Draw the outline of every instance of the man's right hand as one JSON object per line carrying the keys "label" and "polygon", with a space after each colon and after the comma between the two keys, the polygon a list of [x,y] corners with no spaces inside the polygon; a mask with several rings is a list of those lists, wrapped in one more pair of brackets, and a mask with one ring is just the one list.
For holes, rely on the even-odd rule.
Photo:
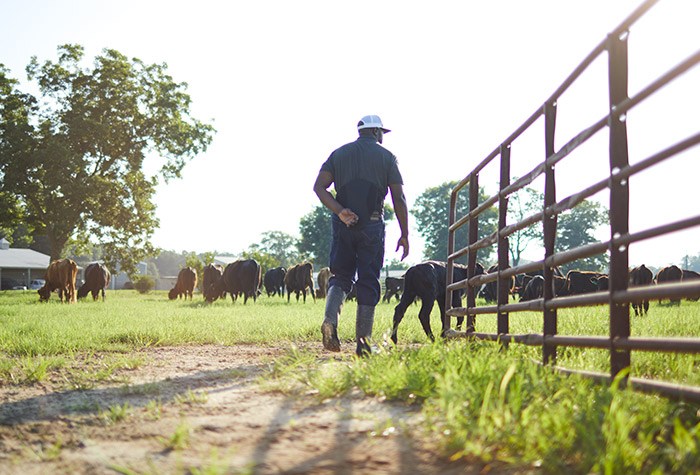
{"label": "man's right hand", "polygon": [[403,248],[403,254],[401,258],[401,262],[402,261],[408,256],[409,252],[409,244],[408,237],[406,236],[401,236],[398,241],[397,244],[396,251],[400,250],[399,249],[399,248]]}
{"label": "man's right hand", "polygon": [[347,208],[343,208],[338,215],[342,222],[348,227],[355,225],[358,222],[359,218],[353,211]]}

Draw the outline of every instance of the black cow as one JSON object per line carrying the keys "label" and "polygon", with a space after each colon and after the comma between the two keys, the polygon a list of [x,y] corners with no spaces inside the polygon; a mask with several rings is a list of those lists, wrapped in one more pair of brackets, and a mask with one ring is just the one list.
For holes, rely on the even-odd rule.
{"label": "black cow", "polygon": [[287,271],[285,267],[276,267],[265,272],[263,282],[268,297],[275,295],[284,296],[285,290],[285,286],[284,282]]}
{"label": "black cow", "polygon": [[[676,265],[672,265],[660,269],[654,279],[657,285],[658,284],[681,281],[683,276],[682,270]],[[671,301],[672,304],[681,304],[679,299],[672,300]],[[658,301],[661,303],[661,300]]]}
{"label": "black cow", "polygon": [[[521,274],[517,274],[515,277],[515,284],[512,292],[514,296],[517,294],[521,301],[527,285],[534,276],[544,276],[543,270],[537,270]],[[565,279],[558,267],[552,267],[553,275],[554,296],[566,295],[566,284]]]}
{"label": "black cow", "polygon": [[537,299],[543,297],[544,281],[544,277],[540,275],[533,276],[528,276],[530,277],[525,286],[520,296],[520,301],[528,301]]}
{"label": "black cow", "polygon": [[[633,268],[629,271],[629,280],[628,287],[648,286],[653,283],[653,272],[647,268],[646,268],[644,264]],[[649,299],[644,299],[646,300],[631,302],[636,316],[642,315],[648,313],[649,305]]]}
{"label": "black cow", "polygon": [[229,292],[233,303],[240,294],[244,296],[244,305],[251,296],[256,302],[261,276],[261,268],[257,261],[250,259],[245,260],[239,260],[229,264],[225,267],[222,277],[214,284],[208,294],[207,302],[212,302],[218,298],[224,292]]}
{"label": "black cow", "polygon": [[392,297],[396,297],[396,300],[400,300],[404,287],[404,278],[386,277],[385,280],[385,293],[382,300],[388,303],[390,302]]}
{"label": "black cow", "polygon": [[[430,324],[430,314],[436,299],[439,307],[442,325],[441,335],[445,334],[446,263],[438,261],[428,261],[413,266],[407,270],[404,276],[404,290],[399,303],[395,308],[391,338],[393,342],[397,343],[397,328],[403,318],[408,307],[413,303],[416,298],[420,298],[422,303],[419,312],[419,320],[427,336],[432,340],[434,339]],[[463,280],[467,278],[467,269],[465,265],[454,264],[453,281]],[[464,290],[452,292],[452,307],[461,307],[461,297]],[[483,274],[484,270],[481,265],[477,263],[474,276]],[[465,317],[457,317],[457,329],[461,328]]]}
{"label": "black cow", "polygon": [[595,292],[599,290],[594,281],[597,278],[605,274],[599,272],[589,271],[570,270],[566,276],[566,285],[565,289],[566,295],[575,295]]}
{"label": "black cow", "polygon": [[[682,270],[682,280],[685,281],[700,279],[700,273],[691,270],[683,269]],[[695,301],[699,300],[700,299],[700,295],[688,298],[688,300]]]}
{"label": "black cow", "polygon": [[299,300],[300,293],[303,294],[303,300],[305,304],[306,298],[307,288],[310,289],[310,294],[315,302],[315,293],[313,281],[313,265],[309,262],[298,264],[289,269],[285,277],[284,281],[287,291],[288,303],[292,292],[295,292],[297,303]]}
{"label": "black cow", "polygon": [[[487,303],[496,302],[498,296],[497,291],[498,281],[495,281],[484,284],[484,285],[479,294],[479,295],[485,299]],[[513,294],[515,291],[516,281],[514,276],[510,278],[508,294]],[[494,273],[498,272],[498,264],[493,264],[495,265],[490,266],[486,272],[487,274]]]}
{"label": "black cow", "polygon": [[84,275],[84,283],[77,291],[77,298],[80,299],[84,298],[88,293],[92,293],[93,300],[97,300],[101,291],[102,300],[105,301],[105,288],[109,285],[111,278],[111,274],[107,267],[102,264],[96,263],[91,263],[85,268]]}
{"label": "black cow", "polygon": [[203,276],[202,291],[204,299],[208,301],[213,301],[219,298],[225,298],[225,291],[221,291],[215,296],[209,294],[216,291],[214,286],[222,277],[224,269],[221,265],[215,264],[209,264],[203,268]]}

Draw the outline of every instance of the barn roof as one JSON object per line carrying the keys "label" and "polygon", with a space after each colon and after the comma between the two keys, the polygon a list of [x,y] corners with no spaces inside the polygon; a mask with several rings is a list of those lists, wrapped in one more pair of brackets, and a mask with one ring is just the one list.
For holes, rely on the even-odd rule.
{"label": "barn roof", "polygon": [[13,249],[0,246],[0,268],[42,269],[46,269],[49,265],[50,261],[50,256],[30,249]]}

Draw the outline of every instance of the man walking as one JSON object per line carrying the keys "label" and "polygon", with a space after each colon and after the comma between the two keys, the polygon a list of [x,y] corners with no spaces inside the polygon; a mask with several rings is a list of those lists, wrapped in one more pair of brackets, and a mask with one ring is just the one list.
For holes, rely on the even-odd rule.
{"label": "man walking", "polygon": [[[402,260],[409,254],[408,226],[408,212],[403,189],[403,181],[394,155],[382,146],[384,134],[389,132],[377,115],[367,115],[358,122],[358,139],[335,150],[323,164],[314,185],[314,191],[322,202],[332,213],[332,240],[330,256],[330,269],[333,275],[329,282],[324,319],[321,328],[324,349],[336,352],[341,350],[337,334],[338,319],[346,297],[355,284],[358,304],[356,318],[356,354],[361,357],[371,353],[370,340],[372,332],[375,307],[380,298],[380,272],[383,266],[385,231],[383,217],[384,199],[389,189],[401,233],[396,249],[403,248]],[[334,183],[335,197],[327,189]]]}

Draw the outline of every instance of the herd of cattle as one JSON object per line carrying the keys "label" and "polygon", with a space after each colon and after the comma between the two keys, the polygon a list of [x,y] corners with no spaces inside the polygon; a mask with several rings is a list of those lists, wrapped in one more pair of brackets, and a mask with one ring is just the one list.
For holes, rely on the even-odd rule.
{"label": "herd of cattle", "polygon": [[[313,266],[309,261],[288,268],[278,267],[267,270],[263,276],[260,264],[253,259],[237,260],[225,267],[213,263],[203,268],[201,288],[205,301],[210,303],[229,294],[233,302],[242,296],[244,305],[251,297],[255,302],[264,289],[268,297],[286,294],[288,303],[293,292],[298,303],[301,295],[306,303],[307,290],[313,299],[325,297],[331,272],[328,267],[321,268],[317,277],[317,288],[314,287]],[[408,268],[402,278],[386,277],[383,301],[389,303],[393,297],[399,301],[394,310],[392,340],[397,342],[397,328],[410,304],[420,300],[419,320],[427,336],[435,340],[430,325],[430,314],[436,301],[443,321],[445,313],[446,264],[439,261],[427,261]],[[76,302],[77,264],[69,259],[60,259],[50,263],[45,276],[45,284],[38,292],[41,301],[47,301],[55,289],[61,301]],[[551,290],[554,296],[570,296],[608,290],[608,274],[589,271],[571,270],[565,276],[555,268]],[[638,287],[656,284],[700,279],[700,273],[673,265],[661,269],[655,275],[644,264],[629,270],[629,287]],[[512,276],[508,292],[510,298],[526,301],[542,298],[544,293],[544,278],[541,271]],[[100,294],[105,300],[104,290],[110,282],[110,272],[103,264],[94,263],[86,266],[84,283],[77,291],[77,298],[83,298],[90,292],[96,301]],[[168,293],[169,299],[192,298],[198,283],[197,271],[191,267],[186,267],[179,272],[175,286]],[[482,286],[479,294],[488,304],[497,301],[497,282],[491,282]],[[631,303],[636,316],[643,315],[649,311],[649,300]],[[454,264],[454,281],[467,279],[467,268],[459,264]],[[492,266],[485,270],[482,265],[477,264],[474,275],[498,273],[498,266]],[[460,307],[463,291],[453,292],[452,307]],[[464,317],[457,317],[457,328],[461,329]],[[347,298],[354,298],[353,291]]]}

